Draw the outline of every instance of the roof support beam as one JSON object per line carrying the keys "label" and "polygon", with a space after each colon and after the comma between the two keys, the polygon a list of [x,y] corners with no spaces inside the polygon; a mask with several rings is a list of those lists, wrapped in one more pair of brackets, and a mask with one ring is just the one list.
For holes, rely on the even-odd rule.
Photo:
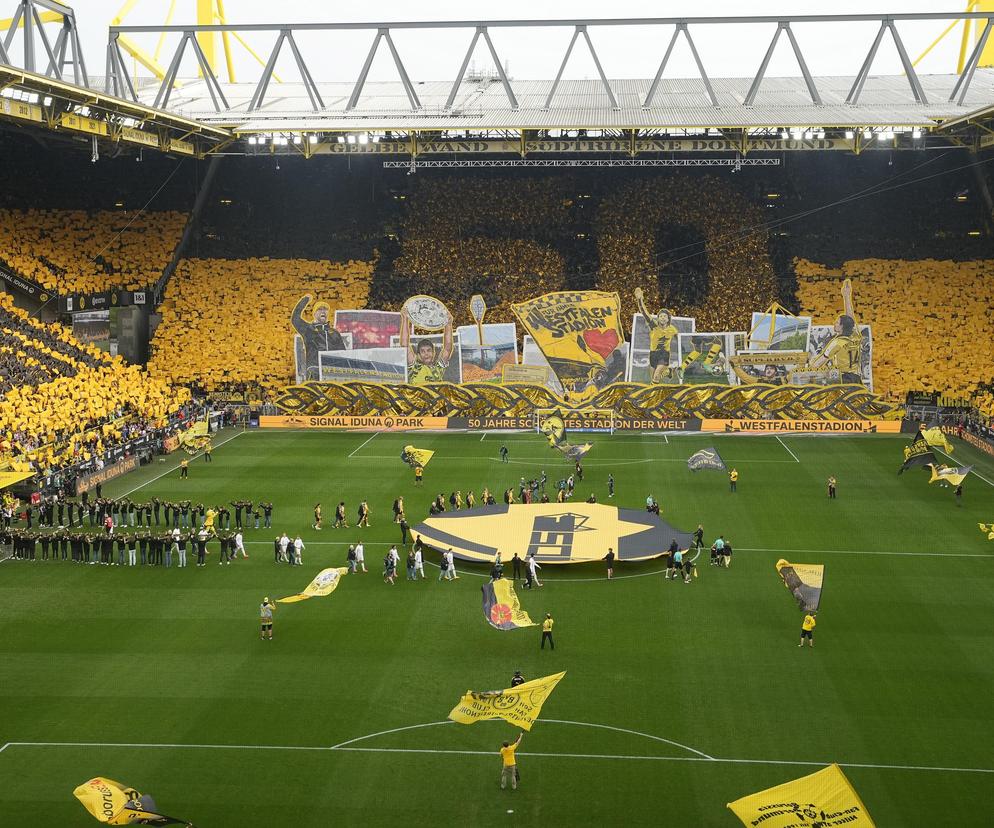
{"label": "roof support beam", "polygon": [[318,112],[325,106],[308,68],[303,60],[292,33],[291,29],[281,29],[279,35],[248,107],[249,112],[258,110],[262,104],[274,73],[275,66],[284,41],[288,41],[305,89],[308,95],[313,111]]}
{"label": "roof support beam", "polygon": [[108,43],[107,52],[107,65],[105,85],[105,92],[120,98],[126,98],[137,102],[137,96],[130,77],[127,72],[124,61],[117,38],[115,37]]}
{"label": "roof support beam", "polygon": [[[29,11],[26,14],[26,19],[29,15],[33,20],[49,61],[49,71],[55,66],[56,61],[54,52],[51,43],[45,30],[41,19],[36,8],[32,4]],[[62,80],[61,68],[56,70],[56,79]],[[48,70],[45,75],[49,75]]]}
{"label": "roof support beam", "polygon": [[351,96],[346,106],[346,111],[351,111],[356,107],[381,39],[385,39],[387,43],[409,100],[412,111],[421,110],[421,103],[403,65],[389,32],[389,28],[383,27],[378,29]]}
{"label": "roof support beam", "polygon": [[886,17],[881,20],[881,25],[846,99],[846,104],[857,104],[885,31],[889,30],[894,41],[913,95],[918,103],[924,105],[929,103],[915,71],[913,64],[905,48],[892,18]]}
{"label": "roof support beam", "polygon": [[204,54],[195,36],[193,28],[184,31],[155,99],[153,106],[157,108],[166,108],[175,83],[186,45],[190,44],[196,58],[209,94],[216,112],[220,112],[219,99],[226,111],[230,109],[219,83]]}
{"label": "roof support beam", "polygon": [[752,106],[754,102],[782,31],[786,31],[791,46],[800,68],[813,103],[820,106],[822,101],[790,26],[789,21],[781,21],[778,26],[757,73],[744,100],[744,106]]}
{"label": "roof support beam", "polygon": [[517,110],[519,106],[509,81],[485,26],[478,26],[475,31],[468,50],[465,56],[458,74],[454,82],[444,108],[446,111],[451,110],[460,85],[465,75],[470,60],[473,54],[480,35],[482,34],[487,45],[512,109]]}
{"label": "roof support beam", "polygon": [[969,88],[994,24],[994,19],[988,18],[987,23],[970,56],[949,98],[950,102],[956,101],[957,105],[963,106]]}
{"label": "roof support beam", "polygon": [[7,64],[9,65],[11,62],[3,41],[3,38],[0,38],[0,63]]}
{"label": "roof support beam", "polygon": [[574,46],[578,38],[582,34],[593,59],[603,86],[614,110],[618,110],[619,108],[616,98],[608,81],[588,33],[586,25],[577,25],[564,56],[558,72],[542,109],[548,110],[552,102]]}
{"label": "roof support beam", "polygon": [[686,22],[678,22],[662,61],[658,69],[645,100],[642,104],[643,108],[649,108],[652,104],[661,78],[681,30],[689,45],[700,75],[713,106],[717,108],[719,104],[712,85],[704,68],[695,44],[690,33]]}

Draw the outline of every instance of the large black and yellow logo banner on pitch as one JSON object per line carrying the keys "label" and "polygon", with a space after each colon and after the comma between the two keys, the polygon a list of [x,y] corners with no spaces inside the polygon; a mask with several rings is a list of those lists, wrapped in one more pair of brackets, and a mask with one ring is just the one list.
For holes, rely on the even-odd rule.
{"label": "large black and yellow logo banner on pitch", "polygon": [[517,504],[482,507],[436,515],[415,526],[411,532],[426,544],[440,550],[452,549],[455,556],[464,560],[490,562],[499,554],[505,563],[516,553],[523,559],[533,554],[540,564],[567,564],[601,560],[611,548],[619,560],[636,561],[653,558],[665,553],[674,539],[682,550],[689,548],[691,537],[650,513],[601,504],[579,503]]}

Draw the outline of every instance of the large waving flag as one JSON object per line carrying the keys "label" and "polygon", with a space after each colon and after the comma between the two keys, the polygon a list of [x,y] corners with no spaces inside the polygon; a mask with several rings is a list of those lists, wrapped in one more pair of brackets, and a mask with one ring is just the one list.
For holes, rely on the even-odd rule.
{"label": "large waving flag", "polygon": [[349,570],[344,567],[339,568],[327,568],[321,571],[301,593],[284,598],[278,599],[278,603],[288,603],[297,602],[314,597],[321,597],[329,595],[337,588],[342,578]]}
{"label": "large waving flag", "polygon": [[433,456],[435,452],[431,450],[415,448],[412,444],[404,447],[401,457],[402,461],[414,468],[420,467],[422,468],[426,466]]}
{"label": "large waving flag", "polygon": [[972,470],[973,466],[955,467],[931,464],[932,474],[928,483],[943,482],[951,486],[959,486]]}
{"label": "large waving flag", "polygon": [[483,612],[485,620],[496,629],[505,631],[535,625],[526,612],[521,609],[519,600],[509,580],[501,578],[491,583],[484,585],[481,589],[483,596]]}
{"label": "large waving flag", "polygon": [[982,523],[978,523],[978,526],[981,531],[987,535],[988,539],[994,541],[994,522],[988,524]]}
{"label": "large waving flag", "polygon": [[574,462],[579,461],[592,447],[590,443],[569,445],[565,422],[559,411],[543,417],[541,421],[540,430],[546,437],[550,447],[559,451],[568,459]]}
{"label": "large waving flag", "polygon": [[939,426],[934,426],[927,429],[923,429],[921,432],[929,446],[938,448],[947,453],[953,453],[953,446],[950,444],[946,435]]}
{"label": "large waving flag", "polygon": [[934,464],[937,461],[931,447],[924,436],[923,432],[919,432],[912,442],[904,448],[904,462],[898,472],[900,474],[907,469],[919,466]]}
{"label": "large waving flag", "polygon": [[744,825],[768,828],[829,828],[834,825],[849,828],[876,828],[861,799],[837,764],[833,764],[814,773],[739,799],[726,805]]}
{"label": "large waving flag", "polygon": [[89,813],[102,823],[113,825],[147,824],[152,825],[184,825],[192,828],[192,824],[185,820],[167,816],[157,813],[157,806],[150,795],[143,795],[133,788],[104,777],[95,777],[77,787],[73,792]]}
{"label": "large waving flag", "polygon": [[793,594],[800,608],[805,611],[816,611],[819,606],[824,578],[824,565],[818,564],[797,564],[781,559],[776,563],[776,568],[785,585]]}
{"label": "large waving flag", "polygon": [[471,724],[484,720],[503,719],[514,725],[530,731],[548,697],[567,672],[563,672],[529,681],[515,687],[498,691],[467,691],[455,708],[449,714],[448,718],[458,723]]}
{"label": "large waving flag", "polygon": [[690,456],[687,461],[688,468],[692,471],[696,471],[704,469],[722,470],[726,470],[727,468],[718,451],[714,446],[699,450]]}
{"label": "large waving flag", "polygon": [[196,422],[188,429],[179,436],[179,444],[189,453],[195,453],[203,447],[210,439],[209,424],[207,418]]}

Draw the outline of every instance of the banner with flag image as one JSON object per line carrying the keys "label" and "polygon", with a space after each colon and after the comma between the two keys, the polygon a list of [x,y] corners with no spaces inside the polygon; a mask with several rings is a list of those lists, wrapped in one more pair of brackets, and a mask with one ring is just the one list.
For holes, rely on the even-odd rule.
{"label": "banner with flag image", "polygon": [[950,443],[946,435],[939,426],[934,426],[926,429],[922,429],[921,433],[929,446],[940,449],[947,454],[952,454],[954,447]]}
{"label": "banner with flag image", "polygon": [[563,672],[539,678],[508,689],[491,691],[467,691],[447,717],[454,722],[470,725],[480,721],[502,719],[529,732],[537,719],[546,700],[567,672]]}
{"label": "banner with flag image", "polygon": [[495,629],[506,631],[537,625],[530,618],[528,614],[521,609],[519,600],[510,581],[503,578],[481,586],[483,598],[483,614],[486,621]]}
{"label": "banner with flag image", "polygon": [[920,466],[934,465],[937,462],[931,447],[924,436],[923,432],[919,432],[918,434],[910,444],[904,447],[904,461],[898,472],[899,475],[908,469]]}
{"label": "banner with flag image", "polygon": [[150,795],[142,794],[133,788],[105,777],[94,777],[76,788],[73,793],[91,815],[100,822],[111,825],[128,825],[137,824],[160,825],[184,825],[192,828],[192,824],[185,820],[171,817],[158,813],[156,804]]}
{"label": "banner with flag image", "polygon": [[424,468],[432,458],[435,452],[432,450],[415,448],[412,444],[404,447],[401,456],[401,460],[413,468]]}
{"label": "banner with flag image", "polygon": [[302,601],[314,597],[323,597],[329,595],[337,589],[342,577],[349,571],[346,567],[328,568],[321,571],[301,593],[277,600],[277,603],[289,603]]}
{"label": "banner with flag image", "polygon": [[956,467],[930,464],[931,476],[929,483],[939,482],[943,485],[956,487],[960,485],[972,470],[973,466]]}
{"label": "banner with flag image", "polygon": [[833,764],[814,773],[738,799],[726,805],[744,825],[768,828],[834,828],[839,825],[848,828],[876,828],[861,799],[837,764]]}
{"label": "banner with flag image", "polygon": [[702,469],[711,470],[727,470],[727,467],[716,448],[712,446],[700,450],[691,455],[687,461],[687,465],[690,470],[695,472]]}
{"label": "banner with flag image", "polygon": [[824,581],[824,565],[816,564],[799,564],[791,563],[784,559],[779,559],[776,568],[785,585],[793,594],[801,610],[808,612],[818,610]]}

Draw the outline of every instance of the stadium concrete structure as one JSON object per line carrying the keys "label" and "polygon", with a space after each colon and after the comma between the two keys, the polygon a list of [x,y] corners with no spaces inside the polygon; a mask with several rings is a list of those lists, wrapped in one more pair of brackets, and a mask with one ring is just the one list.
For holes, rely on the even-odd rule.
{"label": "stadium concrete structure", "polygon": [[[863,152],[871,149],[984,148],[994,141],[988,124],[994,111],[994,69],[987,68],[992,11],[840,15],[810,15],[552,20],[273,24],[111,25],[102,77],[87,71],[73,10],[53,0],[19,0],[5,37],[0,38],[0,82],[7,92],[0,114],[21,124],[86,134],[99,141],[202,157],[213,154],[372,154],[413,158],[442,154],[529,158],[601,155],[648,159],[658,154],[713,153],[742,155],[798,150]],[[955,74],[919,75],[900,35],[900,24],[907,21],[977,24],[977,39]],[[556,77],[521,81],[509,78],[489,33],[510,37],[521,29],[538,27],[570,37]],[[391,33],[444,29],[465,31],[468,48],[455,76],[445,79],[411,79]],[[825,78],[811,75],[795,26],[831,43],[833,24],[856,21],[879,24],[861,66]],[[326,82],[314,77],[294,35],[336,33],[373,41],[354,82]],[[743,66],[741,77],[712,78],[696,47],[693,33],[711,25],[732,28],[738,38],[773,36],[758,69]],[[600,61],[595,44],[609,42],[622,27],[645,27],[659,32],[660,55],[646,55],[647,63],[660,62],[653,78],[616,79]],[[276,39],[256,78],[235,82],[229,55],[225,80],[215,43],[247,32]],[[682,41],[690,47],[699,73],[696,78],[670,78],[665,71],[675,46]],[[174,52],[163,64],[137,47],[133,39],[144,34],[178,38]],[[562,80],[570,58],[579,49],[589,50],[600,77],[593,80]],[[878,49],[888,40],[896,47],[905,72],[894,77],[871,74]],[[777,46],[792,49],[799,77],[767,77],[767,68]],[[366,81],[377,50],[390,52],[399,80],[392,82]],[[274,70],[281,51],[291,54],[298,77],[276,80]],[[468,73],[473,51],[486,45],[494,70]],[[125,67],[129,55],[144,65],[154,77],[131,78]],[[45,30],[52,22],[61,28],[54,40]]]}

